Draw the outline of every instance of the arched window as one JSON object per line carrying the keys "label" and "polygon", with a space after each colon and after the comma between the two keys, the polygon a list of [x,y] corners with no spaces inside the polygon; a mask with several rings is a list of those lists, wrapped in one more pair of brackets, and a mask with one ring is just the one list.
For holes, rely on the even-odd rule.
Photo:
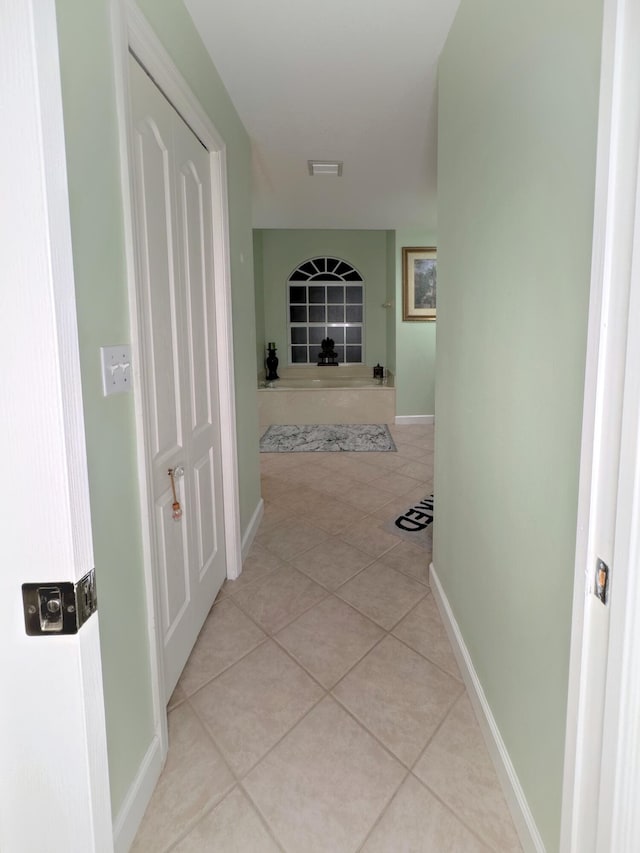
{"label": "arched window", "polygon": [[316,364],[322,339],[328,337],[334,340],[339,363],[364,363],[364,291],[362,275],[350,264],[339,258],[324,256],[310,259],[300,264],[291,274],[288,281],[289,361],[290,365]]}

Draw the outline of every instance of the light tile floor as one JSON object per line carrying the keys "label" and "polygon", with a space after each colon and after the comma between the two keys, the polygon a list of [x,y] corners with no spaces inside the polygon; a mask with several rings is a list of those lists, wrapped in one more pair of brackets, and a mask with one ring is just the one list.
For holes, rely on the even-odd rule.
{"label": "light tile floor", "polygon": [[522,850],[427,582],[430,553],[383,530],[383,524],[432,491],[433,431],[429,426],[390,427],[399,453],[302,453],[261,455],[265,515],[240,579],[224,584],[169,704],[169,758],[132,850],[153,853],[272,853],[356,853],[483,853]]}

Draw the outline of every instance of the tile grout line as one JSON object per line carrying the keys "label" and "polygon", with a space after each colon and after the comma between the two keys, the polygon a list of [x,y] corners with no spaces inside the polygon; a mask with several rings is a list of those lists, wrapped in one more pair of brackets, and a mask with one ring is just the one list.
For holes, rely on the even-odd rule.
{"label": "tile grout line", "polygon": [[361,843],[356,850],[355,853],[360,853],[363,849],[390,808],[395,799],[398,797],[400,790],[405,783],[407,779],[412,773],[409,769],[398,786],[389,799],[372,825]]}
{"label": "tile grout line", "polygon": [[411,770],[408,775],[412,776],[419,784],[426,788],[433,797],[454,817],[456,821],[463,825],[470,833],[482,846],[486,848],[487,853],[497,853],[491,847],[489,842],[480,835],[467,820],[457,813],[455,809],[443,799],[441,795],[436,791],[427,783],[422,780]]}
{"label": "tile grout line", "polygon": [[266,571],[264,575],[251,581],[247,582],[240,588],[231,592],[224,593],[221,597],[217,597],[213,607],[225,600],[230,600],[238,593],[246,589],[253,587],[254,584],[261,584],[274,572],[278,571],[278,567],[277,568]]}
{"label": "tile grout line", "polygon": [[249,791],[247,790],[242,781],[238,781],[238,786],[256,813],[262,824],[276,845],[283,853],[287,853],[286,849],[277,836],[274,829],[270,824],[257,803],[253,799]]}
{"label": "tile grout line", "polygon": [[[383,629],[384,633],[340,679],[329,689],[323,685],[298,661],[289,653],[287,649],[282,647],[274,635],[267,636],[259,645],[263,645],[269,639],[276,643],[296,665],[300,666],[309,677],[322,689],[323,693],[291,727],[252,765],[242,774],[238,773],[230,764],[222,747],[213,734],[207,724],[201,717],[194,706],[189,702],[191,708],[228,768],[236,783],[240,785],[256,808],[258,807],[242,783],[253,770],[264,761],[291,732],[300,725],[305,718],[327,697],[332,700],[392,758],[407,772],[377,818],[380,819],[382,815],[408,775],[412,773],[412,769],[422,756],[428,745],[449,715],[453,707],[463,693],[464,689],[456,697],[442,720],[425,746],[420,750],[416,759],[410,766],[402,760],[371,731],[364,722],[357,717],[333,692],[333,691],[365,657],[369,654],[385,639],[391,635],[390,631]],[[222,799],[228,796],[228,791]],[[256,651],[256,647],[250,651]],[[218,675],[212,681],[219,677]]]}
{"label": "tile grout line", "polygon": [[[355,667],[355,665],[328,691],[329,695],[366,731],[397,761],[409,772],[413,772],[413,769],[420,759],[435,736],[451,713],[452,709],[466,691],[463,684],[462,688],[455,697],[446,711],[443,717],[436,727],[434,731],[422,748],[420,748],[414,762],[407,763],[393,752],[390,747],[386,746],[381,740],[375,732],[371,731],[365,722],[358,717],[356,713],[349,708],[334,692],[341,682],[345,680]],[[388,632],[379,639],[363,657],[358,664],[388,637],[393,637],[393,639],[397,639]]]}
{"label": "tile grout line", "polygon": [[[235,662],[219,673],[206,684],[211,683],[262,645],[271,640],[322,689],[323,693],[309,708],[248,770],[241,774],[237,773],[229,763],[223,750],[204,720],[200,716],[194,706],[189,703],[192,710],[221,756],[238,786],[240,786],[255,808],[260,811],[257,803],[255,803],[243,783],[249,774],[297,727],[327,696],[337,703],[339,707],[353,719],[355,723],[370,735],[380,747],[406,770],[405,775],[374,823],[362,844],[364,844],[377,824],[381,819],[407,777],[412,774],[419,783],[428,788],[447,808],[450,812],[470,830],[465,821],[433,791],[413,772],[415,767],[426,751],[428,747],[451,714],[453,708],[465,692],[464,685],[460,684],[462,688],[438,725],[424,746],[419,752],[415,760],[409,765],[392,752],[365,723],[356,716],[333,692],[336,688],[352,671],[369,654],[387,637],[391,637],[436,667],[442,672],[457,681],[452,675],[439,667],[419,652],[391,633],[393,629],[388,630],[379,626],[384,633],[350,668],[331,688],[327,688],[299,661],[284,647],[274,634],[267,634],[262,641]],[[398,622],[395,627],[427,596],[423,596]],[[207,815],[229,795],[229,790],[222,798],[207,811]],[[189,828],[186,834],[174,842],[174,846],[188,834],[198,822]],[[187,701],[205,686],[203,686],[182,701]],[[342,602],[359,613],[361,612],[347,602]],[[274,835],[274,831],[268,826],[270,834]],[[481,843],[485,844],[484,840],[480,838]],[[305,613],[301,613],[298,619]],[[474,837],[478,837],[474,831]],[[328,596],[321,601],[327,600]],[[372,620],[365,616],[370,622]],[[284,629],[279,629],[278,633]],[[265,815],[263,820],[267,820]]]}
{"label": "tile grout line", "polygon": [[264,632],[271,638],[274,634],[282,630],[317,604],[329,597],[332,593],[299,570],[292,566],[287,566],[304,577],[304,579],[310,581],[320,588],[325,594],[323,597],[308,606],[298,614],[285,623],[279,626],[274,632],[259,623],[255,617],[245,610],[241,603],[234,600],[234,603],[243,614],[249,618]]}
{"label": "tile grout line", "polygon": [[[377,515],[386,506],[397,501],[415,487],[411,487],[401,494],[396,494],[379,507],[365,511],[362,518],[338,532],[332,534],[305,516],[303,521],[329,538],[354,548],[370,560],[334,589],[329,589],[291,562],[324,543],[320,542],[286,558],[262,545],[260,547],[327,593],[319,600],[314,602],[284,624],[272,630],[265,627],[234,598],[237,594],[246,590],[255,592],[266,583],[281,566],[268,571],[238,590],[224,594],[214,603],[213,608],[224,601],[228,601],[265,635],[253,646],[202,684],[171,707],[172,711],[187,703],[210,741],[216,749],[234,781],[230,788],[175,840],[166,849],[168,853],[178,845],[237,788],[246,797],[267,831],[281,850],[285,850],[268,821],[250,795],[244,784],[249,774],[275,750],[284,739],[290,735],[321,702],[328,698],[347,714],[359,728],[370,736],[389,757],[406,771],[398,784],[392,792],[357,849],[361,849],[386,812],[413,769],[400,759],[331,692],[386,638],[391,637],[424,659],[450,677],[454,677],[407,643],[391,633],[430,593],[430,587],[400,569],[386,567],[425,587],[425,591],[415,603],[389,628],[384,627],[354,605],[337,594],[340,589],[401,545],[399,541],[375,556],[362,550],[359,546],[342,537],[350,528],[366,520],[378,522],[377,527],[386,522]],[[318,698],[246,772],[236,773],[214,735],[196,709],[191,700],[205,688],[267,643],[271,639],[275,645],[321,689],[322,693]],[[328,689],[282,644],[276,635],[300,619],[313,608],[329,600],[330,597],[345,605],[382,631],[381,636],[353,662],[347,671]],[[355,463],[369,465],[376,475],[360,481],[356,475],[351,475],[355,485],[365,487],[374,481],[400,472],[371,462],[361,462],[356,459]],[[297,465],[287,465],[284,474],[290,477]],[[286,523],[286,518],[270,526],[273,530]],[[412,766],[416,764],[433,738],[431,737]],[[267,503],[277,503],[279,495],[276,493]],[[436,731],[450,715],[450,708]],[[399,476],[415,479],[406,473]],[[422,481],[415,480],[416,485],[423,485]],[[407,465],[411,461],[409,457],[405,457]],[[272,470],[269,475],[278,476]],[[357,511],[359,506],[352,506]]]}
{"label": "tile grout line", "polygon": [[462,696],[466,694],[466,689],[463,683],[462,688],[455,697],[446,713],[444,715],[442,719],[429,738],[411,766],[410,770],[418,778],[414,771],[415,768],[445,723],[451,715],[453,709]]}
{"label": "tile grout line", "polygon": [[463,824],[472,835],[484,846],[490,851],[489,842],[478,834],[478,833],[467,821],[464,817],[457,812],[453,806],[447,803],[442,796],[416,774],[415,768],[451,715],[455,707],[462,697],[467,695],[466,687],[462,685],[463,688],[454,700],[449,709],[427,742],[410,769],[410,774],[434,796],[459,822]]}
{"label": "tile grout line", "polygon": [[[350,602],[338,595],[336,590],[336,594],[338,598],[348,604],[360,613],[360,614],[365,616],[387,632],[391,633],[413,608],[414,604],[395,622],[388,628],[382,625],[371,616],[365,613],[357,607],[354,603]],[[426,590],[415,603],[415,606],[425,599],[430,592],[428,588]]]}
{"label": "tile grout line", "polygon": [[389,632],[394,638],[411,650],[421,656],[444,674],[449,676],[464,686],[464,683],[462,677],[448,671],[441,665],[430,658],[423,652],[415,648],[407,641],[393,633],[404,620],[422,603],[427,599],[427,596],[423,596],[416,604]]}
{"label": "tile grout line", "polygon": [[219,678],[245,659],[259,648],[269,641],[272,638],[268,635],[265,635],[258,643],[243,653],[238,658],[218,672],[186,696],[183,702],[191,699],[201,692],[213,682]]}
{"label": "tile grout line", "polygon": [[157,851],[157,853],[172,853],[176,848],[180,844],[186,839],[189,834],[197,828],[199,824],[207,818],[218,806],[222,804],[233,791],[238,787],[238,783],[235,782],[231,789],[224,794],[220,800],[214,803],[202,814],[200,818],[182,834],[177,839],[171,843],[169,847],[161,851]]}
{"label": "tile grout line", "polygon": [[394,753],[389,746],[385,745],[375,733],[371,731],[363,721],[347,706],[343,702],[339,697],[334,694],[333,689],[328,694],[331,699],[362,729],[371,737],[375,740],[378,745],[397,763],[398,763],[407,774],[411,772],[411,767]]}
{"label": "tile grout line", "polygon": [[[392,636],[396,640],[443,672],[451,677],[456,678],[412,646],[391,633],[430,593],[429,588],[411,608],[389,629],[379,624],[367,614],[359,610],[356,606],[337,595],[338,588],[334,591],[328,590],[326,596],[311,605],[286,624],[278,628],[275,632],[271,632],[257,622],[239,603],[232,600],[230,602],[260,630],[265,634],[264,638],[234,661],[221,670],[174,706],[178,706],[194,696],[261,646],[271,639],[324,690],[328,692],[333,690],[381,641],[385,635]],[[332,597],[354,611],[384,633],[338,680],[331,688],[326,688],[310,670],[287,649],[277,635],[292,625],[312,609]],[[345,582],[343,586],[367,568],[366,566]]]}
{"label": "tile grout line", "polygon": [[[264,639],[240,658],[221,672],[216,675],[208,682],[180,703],[188,702],[190,707],[205,730],[205,731],[220,754],[234,778],[239,783],[247,777],[277,746],[285,738],[299,725],[318,704],[328,697],[334,700],[342,707],[342,703],[330,693],[333,688],[327,688],[300,663],[278,640],[276,635],[265,631],[266,635]],[[229,763],[227,759],[224,751],[205,721],[201,717],[196,708],[191,704],[190,699],[203,689],[250,655],[250,654],[270,640],[273,642],[299,667],[322,689],[323,695],[319,697],[301,717],[293,723],[289,729],[272,745],[267,752],[263,755],[243,774],[238,774]],[[390,633],[380,626],[376,626],[381,628],[384,633],[374,644],[351,668],[348,673]],[[391,755],[393,755],[378,739],[373,733],[349,712],[347,713]],[[326,600],[334,594],[329,593],[326,597],[312,605],[300,614],[296,619],[304,615],[308,610]],[[277,634],[293,622],[289,622],[283,627],[278,629]],[[252,621],[264,631],[263,627]],[[238,606],[239,611],[245,612]],[[336,684],[337,684],[343,679],[341,677]],[[364,617],[371,621],[369,617]],[[245,614],[250,618],[249,614]]]}
{"label": "tile grout line", "polygon": [[187,824],[186,831],[179,836],[169,847],[165,849],[164,853],[169,853],[191,833],[207,815],[209,815],[218,805],[224,801],[237,785],[237,779],[222,752],[211,735],[207,727],[196,710],[188,700],[185,700],[196,719],[220,756],[224,765],[229,772],[234,782],[220,797],[217,801],[213,802],[199,818]]}
{"label": "tile grout line", "polygon": [[[355,571],[354,574],[341,583],[337,587],[329,591],[335,594],[337,591],[371,566],[381,558],[373,558],[368,554],[360,549],[355,548],[357,547],[341,540],[336,537],[337,541],[350,546],[358,550],[365,556],[370,557],[370,562],[361,568]],[[317,583],[321,584],[323,583],[308,575],[306,576],[309,577]],[[304,570],[298,568],[297,570],[305,574]]]}
{"label": "tile grout line", "polygon": [[335,696],[333,692],[352,672],[362,661],[366,657],[374,651],[386,638],[389,635],[387,631],[379,626],[384,633],[373,644],[347,671],[332,685],[332,687],[327,689],[327,692],[342,705],[342,702]]}
{"label": "tile grout line", "polygon": [[[241,773],[236,772],[231,766],[230,769],[238,784],[243,783],[252,772],[281,744],[283,740],[295,730],[318,705],[328,697],[329,693],[323,687],[323,695],[319,696],[301,716],[270,746],[268,750],[245,771]],[[215,745],[224,757],[224,754],[205,724],[203,723]]]}
{"label": "tile grout line", "polygon": [[190,708],[200,723],[208,737],[219,754],[234,780],[234,784],[239,784],[240,778],[238,774],[232,766],[226,755],[225,751],[221,748],[213,733],[198,711],[198,709],[188,700]]}
{"label": "tile grout line", "polygon": [[334,589],[330,589],[322,584],[323,583],[312,576],[307,574],[302,568],[295,567],[297,570],[304,574],[310,579],[317,583],[325,589],[327,589],[330,593],[334,594],[344,585],[352,580],[376,562],[374,558],[372,562],[359,569],[352,575],[336,587]]}

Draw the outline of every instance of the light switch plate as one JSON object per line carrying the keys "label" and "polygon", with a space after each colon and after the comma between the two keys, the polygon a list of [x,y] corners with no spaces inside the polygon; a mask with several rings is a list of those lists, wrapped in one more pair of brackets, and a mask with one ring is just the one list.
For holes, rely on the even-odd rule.
{"label": "light switch plate", "polygon": [[131,357],[129,344],[101,347],[101,354],[103,389],[104,396],[109,396],[116,393],[128,392],[131,387]]}

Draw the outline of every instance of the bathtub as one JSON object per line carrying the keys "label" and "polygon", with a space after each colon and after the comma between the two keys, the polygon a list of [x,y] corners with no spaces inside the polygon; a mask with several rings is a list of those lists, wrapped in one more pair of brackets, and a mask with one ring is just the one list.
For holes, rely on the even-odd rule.
{"label": "bathtub", "polygon": [[330,388],[334,389],[341,388],[361,388],[380,387],[381,383],[380,381],[367,378],[345,377],[336,376],[329,378],[294,378],[282,379],[269,383],[264,382],[263,387],[267,389],[280,390],[297,390],[304,389],[309,390]]}
{"label": "bathtub", "polygon": [[371,377],[372,368],[285,368],[279,371],[280,379],[271,383],[265,383],[264,377],[259,377],[258,400],[259,422],[262,427],[277,424],[298,424],[393,423],[395,416],[395,390],[392,376],[387,377],[382,384]]}

